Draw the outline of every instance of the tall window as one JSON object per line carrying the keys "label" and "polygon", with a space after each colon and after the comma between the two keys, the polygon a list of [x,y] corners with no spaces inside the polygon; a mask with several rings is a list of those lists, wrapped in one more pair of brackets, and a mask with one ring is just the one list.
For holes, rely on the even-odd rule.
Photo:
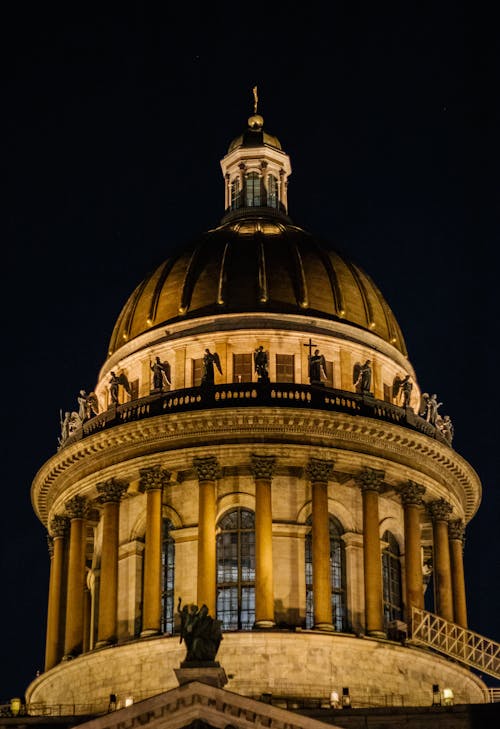
{"label": "tall window", "polygon": [[278,208],[278,182],[277,178],[270,174],[268,178],[268,183],[267,202],[268,206],[274,208]]}
{"label": "tall window", "polygon": [[218,523],[217,546],[217,618],[221,621],[223,630],[251,630],[255,621],[255,513],[245,508],[237,508],[225,514]]}
{"label": "tall window", "polygon": [[202,377],[203,369],[203,357],[198,359],[192,359],[192,386],[196,387],[200,386]]}
{"label": "tall window", "polygon": [[233,382],[252,382],[252,354],[233,354]]}
{"label": "tall window", "polygon": [[386,624],[393,619],[401,620],[402,614],[402,591],[401,568],[401,561],[399,545],[392,532],[385,531],[382,538],[387,544],[382,553],[383,586],[384,600],[384,619]]}
{"label": "tall window", "polygon": [[257,172],[251,172],[246,176],[245,183],[245,203],[247,207],[261,206],[261,180]]}
{"label": "tall window", "polygon": [[232,181],[231,186],[231,209],[235,209],[240,207],[240,182],[238,178],[237,178]]}
{"label": "tall window", "polygon": [[172,522],[168,519],[163,519],[162,526],[162,544],[161,561],[162,565],[161,578],[162,579],[161,590],[162,609],[161,616],[161,631],[165,633],[174,633],[174,582],[175,560],[175,543],[170,533],[173,527]]}
{"label": "tall window", "polygon": [[294,382],[294,355],[278,354],[276,356],[276,382]]}
{"label": "tall window", "polygon": [[[330,515],[329,520],[330,550],[330,578],[332,613],[332,623],[335,631],[347,631],[346,591],[345,564],[345,547],[341,536],[344,531],[338,519]],[[312,553],[312,530],[308,531],[305,541],[305,567],[306,589],[306,628],[312,628],[314,624],[313,605],[313,576]],[[312,517],[308,517],[307,523],[312,525]]]}

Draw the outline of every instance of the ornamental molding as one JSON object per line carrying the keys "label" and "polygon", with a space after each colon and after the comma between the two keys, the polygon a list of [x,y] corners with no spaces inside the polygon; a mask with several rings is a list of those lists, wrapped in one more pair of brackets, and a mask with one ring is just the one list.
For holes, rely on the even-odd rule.
{"label": "ornamental molding", "polygon": [[96,485],[96,489],[99,494],[96,500],[98,504],[113,503],[119,503],[124,493],[127,489],[129,484],[126,481],[113,477],[105,482],[101,482]]}
{"label": "ornamental molding", "polygon": [[431,517],[434,522],[441,521],[449,521],[449,518],[453,510],[451,504],[441,497],[440,499],[435,500],[431,501],[426,504],[428,512],[430,513]]}
{"label": "ornamental molding", "polygon": [[140,477],[139,488],[141,491],[160,490],[170,482],[171,473],[158,464],[147,468],[140,469]]}
{"label": "ornamental molding", "polygon": [[312,483],[327,483],[332,477],[334,462],[332,461],[324,460],[316,458],[311,458],[306,467],[306,475]]}
{"label": "ornamental molding", "polygon": [[255,479],[260,479],[271,480],[275,471],[276,457],[269,455],[263,455],[251,454],[251,469]]}
{"label": "ornamental molding", "polygon": [[404,506],[423,506],[423,496],[426,490],[424,486],[409,479],[400,489],[401,500]]}
{"label": "ornamental molding", "polygon": [[384,480],[385,472],[382,470],[370,468],[365,468],[354,477],[357,484],[362,492],[373,491],[379,493],[384,489]]}
{"label": "ornamental molding", "polygon": [[283,447],[305,446],[314,450],[326,448],[371,457],[418,471],[439,485],[445,483],[462,505],[466,523],[475,514],[481,499],[481,484],[476,472],[467,461],[452,449],[425,435],[391,423],[340,413],[288,408],[232,408],[161,415],[137,422],[131,422],[98,432],[55,453],[36,474],[32,487],[32,502],[39,518],[45,525],[54,496],[72,488],[74,484],[116,464],[124,464],[135,459],[151,459],[159,452],[164,460],[177,450],[189,450],[196,453],[202,443],[206,447],[212,443],[219,448],[262,442],[278,451]]}

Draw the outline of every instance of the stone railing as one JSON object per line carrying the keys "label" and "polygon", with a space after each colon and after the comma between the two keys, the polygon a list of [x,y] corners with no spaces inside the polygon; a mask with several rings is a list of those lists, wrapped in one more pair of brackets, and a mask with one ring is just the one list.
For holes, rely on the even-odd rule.
{"label": "stone railing", "polygon": [[340,412],[390,422],[422,433],[446,445],[450,445],[441,432],[409,408],[403,408],[370,396],[343,390],[291,383],[243,383],[217,385],[209,388],[195,387],[173,390],[136,399],[120,405],[112,405],[107,410],[88,420],[63,443],[62,447],[105,429],[121,424],[164,414],[228,407],[288,407]]}

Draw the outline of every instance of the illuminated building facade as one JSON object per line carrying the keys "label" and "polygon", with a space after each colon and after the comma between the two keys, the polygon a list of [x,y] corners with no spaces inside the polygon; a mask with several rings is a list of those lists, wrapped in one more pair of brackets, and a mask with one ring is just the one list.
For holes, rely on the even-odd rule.
{"label": "illuminated building facade", "polygon": [[292,166],[278,139],[267,133],[256,109],[244,133],[234,139],[221,162],[226,210],[219,226],[181,248],[139,284],[124,306],[111,335],[109,353],[95,384],[95,399],[62,435],[59,450],[40,469],[32,485],[33,507],[50,534],[51,558],[45,671],[28,688],[27,701],[34,706],[71,704],[102,711],[111,696],[137,701],[178,687],[175,672],[185,653],[178,636],[178,603],[204,605],[220,620],[225,634],[217,657],[228,678],[226,689],[243,697],[340,695],[343,689],[358,704],[395,694],[407,705],[429,705],[436,684],[450,688],[456,701],[482,703],[486,686],[467,666],[416,641],[417,627],[429,619],[427,604],[442,625],[467,631],[467,608],[462,556],[464,529],[479,507],[482,487],[473,468],[453,449],[451,432],[437,411],[420,412],[425,399],[408,356],[402,332],[386,300],[369,275],[330,246],[293,223],[288,213],[287,189]]}

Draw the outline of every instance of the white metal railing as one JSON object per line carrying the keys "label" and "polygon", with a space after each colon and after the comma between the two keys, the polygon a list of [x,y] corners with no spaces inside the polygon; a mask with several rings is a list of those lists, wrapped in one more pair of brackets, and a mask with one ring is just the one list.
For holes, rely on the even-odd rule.
{"label": "white metal railing", "polygon": [[500,644],[424,610],[412,606],[411,635],[412,641],[432,648],[460,662],[500,679]]}

